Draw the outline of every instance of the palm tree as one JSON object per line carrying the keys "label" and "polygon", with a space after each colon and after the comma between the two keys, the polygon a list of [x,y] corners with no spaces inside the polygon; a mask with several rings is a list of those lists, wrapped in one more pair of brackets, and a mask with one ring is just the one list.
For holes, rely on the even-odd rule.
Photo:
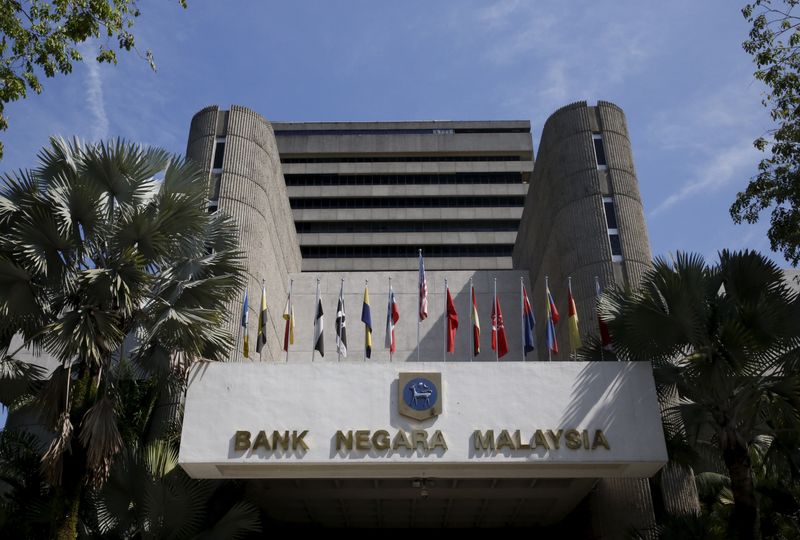
{"label": "palm tree", "polygon": [[[759,446],[783,440],[795,440],[800,426],[800,299],[785,283],[782,271],[765,257],[752,251],[736,252],[722,251],[718,265],[708,267],[701,256],[679,253],[673,262],[657,259],[637,290],[609,290],[600,301],[600,313],[611,329],[616,354],[622,359],[652,361],[658,390],[662,397],[677,396],[679,404],[666,410],[664,422],[672,457],[687,456],[706,463],[722,462],[729,478],[734,504],[731,520],[731,532],[741,538],[760,538],[758,504],[754,487],[751,453]],[[775,459],[785,460],[775,443]],[[788,449],[796,454],[797,446]]]}
{"label": "palm tree", "polygon": [[[183,379],[190,363],[197,359],[224,360],[233,343],[226,324],[226,305],[237,296],[242,284],[242,268],[235,225],[228,217],[207,212],[207,181],[199,168],[159,149],[143,148],[119,140],[105,144],[88,145],[51,138],[51,144],[40,152],[38,168],[5,175],[0,194],[0,373],[24,374],[15,355],[22,349],[46,352],[59,363],[40,389],[35,407],[56,435],[41,462],[48,483],[59,488],[63,506],[58,538],[75,538],[82,492],[99,488],[107,478],[114,458],[123,448],[122,426],[116,413],[121,409],[119,387],[132,369],[140,379],[155,379],[166,389]],[[19,347],[9,350],[13,337],[22,338]]]}

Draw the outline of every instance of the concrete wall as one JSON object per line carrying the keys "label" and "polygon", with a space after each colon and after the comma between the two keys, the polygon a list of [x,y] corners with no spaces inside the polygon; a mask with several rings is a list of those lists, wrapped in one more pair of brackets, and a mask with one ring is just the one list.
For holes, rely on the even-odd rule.
{"label": "concrete wall", "polygon": [[[226,137],[219,198],[219,211],[229,214],[236,220],[240,228],[241,248],[246,258],[250,312],[250,347],[254,358],[261,285],[263,281],[271,298],[284,298],[287,291],[289,274],[300,270],[299,244],[280,166],[280,159],[271,125],[258,114],[244,107],[233,106],[229,111],[221,111],[215,105],[198,112],[192,120],[187,148],[187,157],[196,160],[210,173],[215,137]],[[283,329],[279,322],[284,304],[273,301],[268,306],[267,351],[274,356],[280,349]],[[230,323],[232,332],[237,333],[242,302],[238,299],[230,308],[234,316]],[[240,359],[241,346],[231,359]]]}
{"label": "concrete wall", "polygon": [[[597,334],[594,276],[598,276],[602,286],[636,284],[650,264],[651,254],[624,113],[616,106],[605,101],[592,108],[584,102],[577,102],[556,111],[545,123],[530,189],[526,202],[513,255],[514,268],[529,270],[536,302],[545,302],[545,277],[549,276],[550,288],[563,319],[557,330],[560,349],[565,356],[569,347],[566,321],[568,277],[572,277],[573,293],[578,310],[582,335]],[[606,195],[614,198],[622,250],[623,262],[613,262],[602,199]],[[606,171],[597,167],[592,136],[594,132],[602,134],[608,166]],[[541,351],[545,351],[545,324],[540,324],[537,333]]]}

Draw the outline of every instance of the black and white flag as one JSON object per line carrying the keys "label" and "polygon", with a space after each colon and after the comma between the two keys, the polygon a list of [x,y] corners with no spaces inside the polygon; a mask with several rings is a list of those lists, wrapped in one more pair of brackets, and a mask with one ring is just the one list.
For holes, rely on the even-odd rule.
{"label": "black and white flag", "polygon": [[346,317],[344,300],[343,295],[343,283],[342,286],[338,301],[335,323],[336,335],[336,345],[338,354],[343,357],[347,356],[346,322]]}
{"label": "black and white flag", "polygon": [[323,311],[321,301],[318,294],[317,299],[317,308],[314,325],[314,350],[318,351],[324,358],[324,346],[323,323]]}

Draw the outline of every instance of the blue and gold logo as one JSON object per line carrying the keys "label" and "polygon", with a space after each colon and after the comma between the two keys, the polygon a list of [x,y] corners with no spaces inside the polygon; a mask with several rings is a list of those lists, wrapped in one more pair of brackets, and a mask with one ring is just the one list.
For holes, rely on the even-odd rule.
{"label": "blue and gold logo", "polygon": [[441,373],[400,373],[398,383],[399,394],[398,398],[399,413],[414,419],[422,420],[439,415],[442,411],[441,378]]}

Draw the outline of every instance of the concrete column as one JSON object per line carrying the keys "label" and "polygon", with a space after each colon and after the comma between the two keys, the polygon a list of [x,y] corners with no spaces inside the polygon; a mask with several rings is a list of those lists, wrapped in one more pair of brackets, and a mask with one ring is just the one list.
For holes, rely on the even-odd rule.
{"label": "concrete column", "polygon": [[[192,120],[186,156],[199,162],[210,175],[212,155],[216,137],[225,137],[225,151],[220,184],[219,210],[235,218],[240,230],[240,245],[245,257],[250,311],[249,320],[250,360],[276,360],[281,357],[283,326],[282,314],[287,292],[289,274],[300,270],[300,251],[272,127],[264,118],[247,108],[234,106],[228,111],[221,111],[215,106],[200,110]],[[255,348],[262,279],[266,285],[268,310],[267,344],[261,356],[255,352]],[[237,299],[231,306],[230,328],[235,337],[239,329],[242,299]],[[242,360],[241,346],[231,354],[231,360]]]}

